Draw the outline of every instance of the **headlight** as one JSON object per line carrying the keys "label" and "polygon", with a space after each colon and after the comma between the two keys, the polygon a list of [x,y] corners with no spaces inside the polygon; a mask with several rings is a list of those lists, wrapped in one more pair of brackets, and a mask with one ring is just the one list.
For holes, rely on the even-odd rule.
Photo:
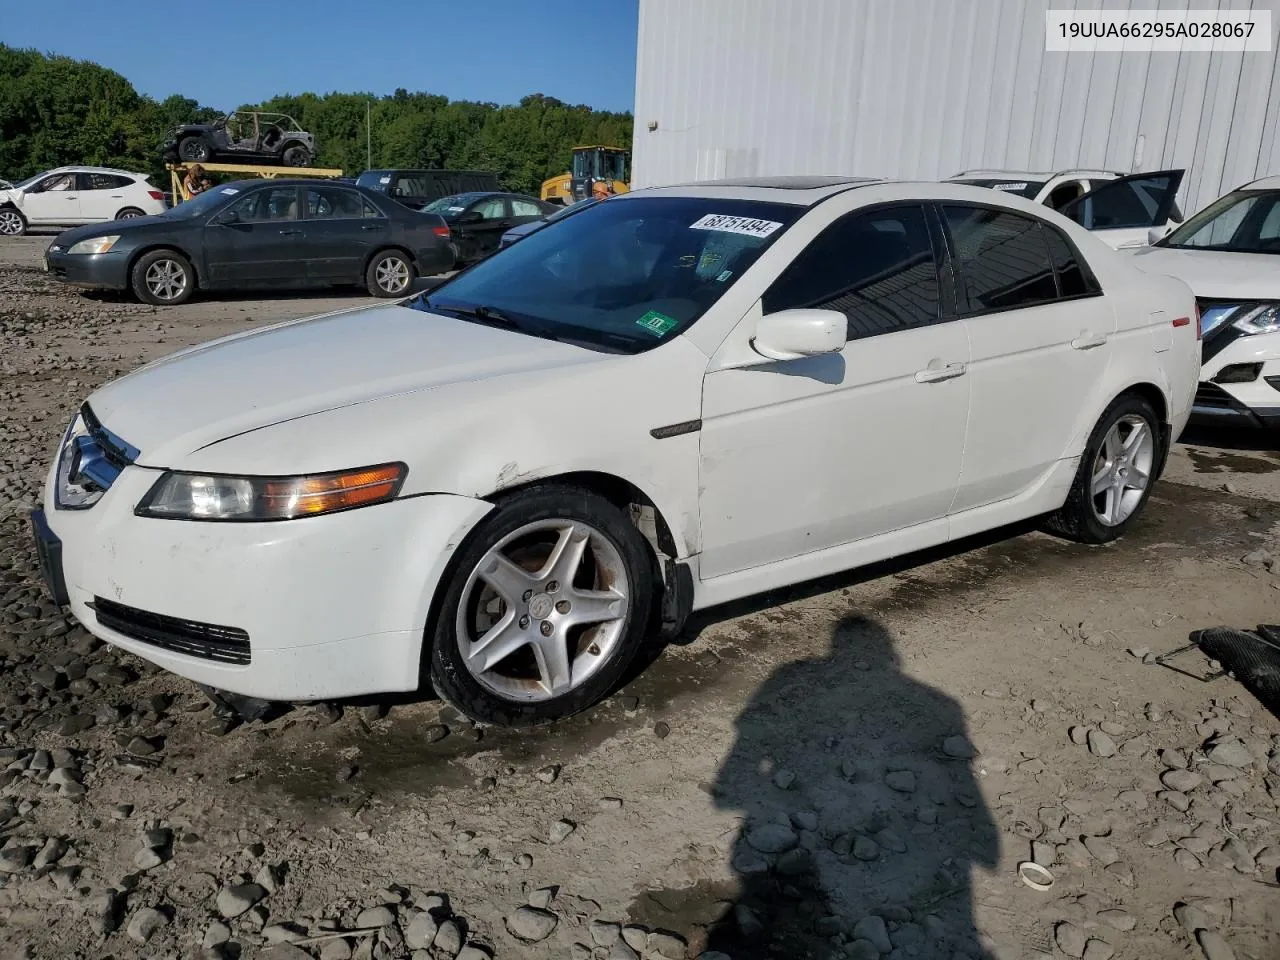
{"label": "headlight", "polygon": [[95,484],[85,482],[80,473],[83,446],[80,441],[90,438],[90,431],[82,413],[78,412],[69,425],[59,449],[55,494],[55,505],[64,509],[85,509],[92,506],[102,497],[104,490]]}
{"label": "headlight", "polygon": [[1280,332],[1280,304],[1263,304],[1249,310],[1239,318],[1233,321],[1233,326],[1246,334],[1253,335]]}
{"label": "headlight", "polygon": [[166,471],[137,506],[136,514],[144,517],[212,521],[274,521],[319,515],[387,501],[396,497],[407,473],[405,465],[396,463],[332,473],[292,477],[239,477]]}
{"label": "headlight", "polygon": [[112,235],[103,237],[93,238],[80,241],[71,246],[67,252],[71,255],[88,254],[102,254],[110,251],[119,239],[119,235]]}

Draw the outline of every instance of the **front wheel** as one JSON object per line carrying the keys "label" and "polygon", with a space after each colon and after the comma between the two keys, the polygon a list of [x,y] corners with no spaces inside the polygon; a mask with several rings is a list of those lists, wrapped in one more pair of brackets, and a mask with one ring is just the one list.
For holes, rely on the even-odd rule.
{"label": "front wheel", "polygon": [[366,270],[366,286],[372,296],[383,298],[392,298],[406,295],[415,275],[415,269],[409,257],[401,251],[392,250],[379,253],[371,260]]}
{"label": "front wheel", "polygon": [[569,716],[595,704],[617,685],[642,645],[648,624],[653,585],[653,566],[645,543],[621,509],[587,490],[565,486],[547,486],[517,493],[482,520],[456,556],[440,586],[441,594],[428,636],[430,681],[439,695],[475,721],[509,726],[535,724]]}
{"label": "front wheel", "polygon": [[1048,518],[1046,525],[1050,531],[1081,543],[1100,544],[1120,538],[1137,519],[1146,505],[1161,455],[1157,415],[1149,402],[1136,394],[1126,394],[1116,399],[1103,414],[1091,435],[1066,501],[1062,507]]}
{"label": "front wheel", "polygon": [[157,250],[146,254],[137,261],[131,272],[131,286],[136,296],[144,302],[155,305],[179,305],[190,299],[195,290],[195,273],[190,263],[181,254],[171,250]]}
{"label": "front wheel", "polygon": [[12,207],[0,208],[0,235],[17,237],[24,235],[27,229],[27,221],[20,211]]}

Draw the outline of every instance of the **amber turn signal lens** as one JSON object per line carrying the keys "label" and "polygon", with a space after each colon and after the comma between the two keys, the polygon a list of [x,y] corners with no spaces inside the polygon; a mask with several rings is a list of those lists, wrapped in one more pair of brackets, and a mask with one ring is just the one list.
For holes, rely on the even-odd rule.
{"label": "amber turn signal lens", "polygon": [[262,495],[263,505],[268,516],[285,516],[294,517],[320,514],[378,502],[394,496],[403,478],[404,468],[397,463],[343,473],[265,481]]}

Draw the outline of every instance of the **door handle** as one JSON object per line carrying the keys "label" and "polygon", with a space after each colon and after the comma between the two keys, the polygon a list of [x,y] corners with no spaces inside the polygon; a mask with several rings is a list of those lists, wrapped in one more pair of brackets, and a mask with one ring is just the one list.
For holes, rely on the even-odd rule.
{"label": "door handle", "polygon": [[1070,341],[1070,345],[1073,349],[1080,350],[1086,350],[1095,348],[1106,344],[1109,339],[1106,335],[1098,336],[1093,336],[1087,333],[1082,333],[1082,335]]}
{"label": "door handle", "polygon": [[916,383],[931,383],[944,381],[964,375],[967,371],[967,363],[958,362],[945,365],[931,365],[915,374]]}
{"label": "door handle", "polygon": [[364,224],[361,229],[364,231],[376,231],[380,229],[379,225],[373,224]]}
{"label": "door handle", "polygon": [[295,235],[299,235],[302,231],[294,229],[279,229],[279,235],[284,236]]}

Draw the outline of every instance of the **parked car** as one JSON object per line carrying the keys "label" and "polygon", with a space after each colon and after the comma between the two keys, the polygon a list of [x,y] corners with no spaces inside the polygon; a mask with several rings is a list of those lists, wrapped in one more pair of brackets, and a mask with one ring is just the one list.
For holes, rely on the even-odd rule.
{"label": "parked car", "polygon": [[975,170],[959,174],[948,181],[986,187],[1015,194],[1049,206],[1085,226],[1115,249],[1147,245],[1153,227],[1163,233],[1179,224],[1184,219],[1175,199],[1185,171],[1175,170],[1127,175],[1103,170],[1071,170],[1054,173],[1042,173]]}
{"label": "parked car", "polygon": [[415,277],[451,270],[456,255],[443,218],[410,210],[384,197],[359,187],[295,179],[237,181],[212,189],[157,216],[108,226],[84,227],[61,233],[46,252],[46,268],[55,278],[80,287],[131,290],[141,301],[172,306],[186,301],[198,290],[316,285],[363,284],[377,297],[406,296]]}
{"label": "parked car", "polygon": [[385,194],[414,209],[421,209],[432,202],[446,196],[470,192],[501,192],[502,188],[495,173],[483,171],[382,169],[364,171],[356,180],[361,186]]}
{"label": "parked car", "polygon": [[1223,196],[1187,220],[1182,226],[1133,255],[1133,264],[1153,272],[1173,275],[1187,282],[1198,297],[1200,331],[1203,338],[1201,375],[1192,415],[1199,423],[1236,424],[1280,428],[1280,177],[1274,176],[1251,182]]}
{"label": "parked car", "polygon": [[473,719],[504,724],[547,721],[588,707],[616,687],[651,631],[678,632],[688,612],[1048,514],[1048,527],[1085,544],[1116,540],[1136,521],[1189,414],[1200,364],[1192,293],[1180,280],[1144,273],[1073,222],[1022,199],[961,185],[784,178],[637,190],[565,218],[407,302],[296,321],[192,348],[95,390],[72,417],[32,524],[52,595],[97,637],[202,684],[268,700],[310,700],[417,688],[423,681]]}
{"label": "parked car", "polygon": [[166,163],[207,163],[214,162],[277,165],[299,167],[310,166],[316,153],[316,139],[313,133],[303,130],[293,118],[283,114],[254,111],[236,111],[214,122],[181,125],[173,131],[163,147],[163,158]]}
{"label": "parked car", "polygon": [[602,201],[602,198],[589,198],[566,206],[562,206],[557,212],[542,217],[536,220],[528,221],[505,232],[501,237],[499,245],[499,250],[506,247],[548,224],[553,223]]}
{"label": "parked car", "polygon": [[564,208],[526,195],[492,192],[472,192],[443,197],[425,206],[423,211],[439,214],[448,223],[458,250],[459,265],[477,261],[495,252],[499,247],[502,235],[511,228],[537,220]]}
{"label": "parked car", "polygon": [[146,174],[106,168],[82,166],[67,166],[43,172],[18,183],[0,189],[0,235],[22,236],[29,227],[63,226],[129,219],[161,213],[165,208],[164,193],[150,183]]}

